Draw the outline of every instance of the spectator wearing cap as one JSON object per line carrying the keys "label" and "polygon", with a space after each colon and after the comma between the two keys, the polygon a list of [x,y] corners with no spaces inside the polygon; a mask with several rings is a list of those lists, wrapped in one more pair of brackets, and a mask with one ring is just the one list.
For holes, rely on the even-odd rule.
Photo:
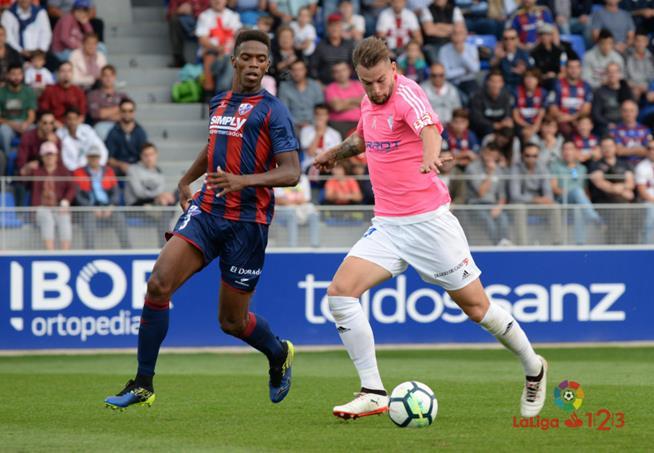
{"label": "spectator wearing cap", "polygon": [[[174,194],[165,190],[165,177],[157,165],[159,152],[153,143],[145,143],[140,150],[140,159],[137,163],[129,165],[126,172],[127,180],[125,188],[125,204],[129,206],[174,206],[176,202]],[[148,211],[148,216],[157,223],[159,243],[160,247],[165,244],[164,234],[168,229],[173,213],[169,211]]]}
{"label": "spectator wearing cap", "polygon": [[302,60],[296,60],[290,67],[290,76],[291,80],[282,81],[279,87],[278,95],[280,99],[289,109],[294,125],[298,131],[304,126],[312,122],[314,105],[324,103],[324,94],[318,82],[313,79],[307,77],[307,68],[306,63]]}
{"label": "spectator wearing cap", "polygon": [[170,0],[168,4],[167,13],[167,18],[169,26],[169,34],[172,52],[173,60],[170,66],[180,68],[186,64],[184,56],[184,42],[187,41],[195,40],[195,29],[199,15],[209,7],[209,0]]}
{"label": "spectator wearing cap", "polygon": [[351,69],[348,63],[344,61],[333,65],[332,69],[334,82],[330,83],[325,89],[325,101],[330,108],[330,117],[329,115],[330,126],[337,130],[343,137],[347,137],[352,129],[356,128],[358,122],[361,115],[360,104],[365,94],[362,84],[357,80],[351,80]]}
{"label": "spectator wearing cap", "polygon": [[77,86],[72,84],[73,68],[70,62],[64,62],[59,66],[58,73],[57,84],[48,86],[46,88],[39,98],[38,105],[40,111],[52,111],[57,122],[57,127],[62,127],[67,110],[72,108],[77,110],[83,118],[86,114],[86,97],[84,91]]}
{"label": "spectator wearing cap", "polygon": [[342,61],[351,61],[354,45],[353,41],[343,39],[342,33],[343,27],[342,18],[340,13],[334,13],[328,17],[327,34],[326,39],[320,41],[317,46],[315,51],[312,56],[310,64],[310,73],[312,77],[318,79],[323,85],[327,85],[333,81],[332,72],[332,66],[336,63]]}
{"label": "spectator wearing cap", "polygon": [[73,77],[72,82],[86,90],[93,86],[99,78],[101,70],[107,64],[107,60],[103,53],[98,51],[98,37],[93,33],[84,35],[82,47],[73,51],[70,56],[70,62],[73,67]]}
{"label": "spectator wearing cap", "polygon": [[4,27],[7,33],[7,43],[17,51],[24,57],[29,59],[35,50],[41,50],[46,53],[50,48],[52,37],[52,32],[46,11],[41,7],[33,5],[31,0],[16,0],[16,2],[2,13],[0,21]]}
{"label": "spectator wearing cap", "polygon": [[97,135],[91,126],[82,123],[82,118],[78,110],[71,108],[66,111],[65,118],[65,126],[58,129],[56,133],[62,144],[62,160],[64,165],[68,170],[72,171],[87,165],[86,156],[86,151],[92,148],[96,148],[101,157],[101,164],[105,165],[108,158],[108,152],[104,144]]}
{"label": "spectator wearing cap", "polygon": [[388,47],[398,57],[405,49],[408,43],[413,40],[422,45],[422,35],[420,25],[416,16],[413,12],[406,8],[406,0],[390,0],[390,7],[383,10],[379,16],[376,27],[376,32],[379,37],[385,39]]}
{"label": "spectator wearing cap", "polygon": [[491,70],[486,79],[485,87],[476,94],[472,99],[470,103],[470,122],[475,133],[480,137],[484,137],[492,132],[505,127],[513,128],[512,113],[512,102],[511,95],[504,88],[504,81],[500,70]]}
{"label": "spectator wearing cap", "polygon": [[52,50],[60,61],[67,61],[73,51],[82,47],[83,39],[84,36],[94,31],[90,21],[90,4],[88,0],[76,0],[70,12],[64,14],[57,22],[54,29],[53,36]]}
{"label": "spectator wearing cap", "polygon": [[[522,7],[517,10],[512,18],[507,24],[506,29],[511,28],[517,31],[521,47],[527,50],[531,50],[536,45],[538,37],[537,33],[540,26],[544,24],[554,24],[552,13],[547,7],[537,5],[536,0],[522,0]],[[554,42],[559,43],[559,38],[558,31],[554,28]]]}
{"label": "spectator wearing cap", "polygon": [[620,66],[614,63],[610,63],[607,67],[605,83],[594,91],[591,112],[593,121],[597,130],[604,131],[613,127],[620,122],[620,107],[623,101],[628,99],[632,99],[632,92],[628,84],[623,78]]}
{"label": "spectator wearing cap", "polygon": [[23,71],[22,66],[18,65],[10,68],[8,72],[7,82],[6,86],[0,88],[0,143],[5,153],[10,153],[11,143],[13,139],[19,137],[33,125],[36,115],[36,97],[33,89],[23,83]]}
{"label": "spectator wearing cap", "polygon": [[101,18],[97,17],[97,13],[94,0],[47,0],[47,11],[52,27],[56,27],[57,22],[64,16],[72,11],[76,5],[80,7],[85,5],[88,9],[89,15],[89,21],[94,31],[98,36],[100,41],[104,42],[104,23]]}
{"label": "spectator wearing cap", "polygon": [[46,141],[41,144],[39,154],[43,163],[43,167],[35,167],[24,174],[35,178],[32,183],[31,200],[32,206],[36,208],[36,222],[39,227],[45,250],[55,250],[55,231],[58,232],[61,250],[66,250],[70,249],[72,238],[72,225],[70,212],[68,208],[75,198],[75,186],[72,180],[70,172],[60,164],[58,147],[54,142]]}
{"label": "spectator wearing cap", "polygon": [[129,165],[138,162],[141,150],[148,140],[146,132],[135,120],[135,116],[136,104],[130,99],[124,99],[119,106],[120,119],[114,126],[109,133],[105,141],[107,147],[109,151],[109,165],[115,169],[120,177],[126,173]]}
{"label": "spectator wearing cap", "polygon": [[213,96],[213,92],[231,89],[233,69],[231,62],[231,56],[235,42],[235,36],[242,25],[238,14],[226,7],[227,0],[210,0],[210,7],[199,15],[195,32],[199,42],[203,62],[204,72],[203,87],[207,95]]}
{"label": "spectator wearing cap", "polygon": [[533,66],[533,60],[527,51],[518,46],[518,35],[517,31],[509,28],[503,31],[501,42],[496,46],[494,55],[491,61],[491,66],[497,66],[501,70],[506,83],[508,87],[515,88],[521,83],[523,75],[527,69]]}
{"label": "spectator wearing cap", "polygon": [[445,67],[440,63],[435,63],[430,66],[429,79],[420,85],[425,92],[432,108],[437,115],[443,125],[449,123],[452,117],[452,112],[461,106],[460,97],[457,88],[445,79]]}
{"label": "spectator wearing cap", "polygon": [[620,0],[605,0],[604,7],[599,8],[593,12],[591,19],[591,29],[593,40],[598,41],[600,38],[601,31],[605,29],[611,32],[612,37],[615,41],[615,49],[622,54],[633,42],[635,30],[635,25],[631,14],[619,8]]}
{"label": "spectator wearing cap", "polygon": [[20,54],[9,45],[7,43],[7,36],[5,28],[0,24],[0,86],[4,85],[8,69],[10,67],[21,64],[22,60]]}
{"label": "spectator wearing cap", "polygon": [[120,211],[116,211],[113,207],[120,204],[120,193],[118,183],[112,168],[101,164],[103,151],[96,146],[92,146],[85,151],[84,158],[87,163],[73,172],[77,187],[76,202],[78,206],[95,209],[84,210],[81,214],[84,245],[84,249],[94,249],[98,220],[115,229],[122,249],[131,248],[124,214]]}
{"label": "spectator wearing cap", "polygon": [[424,45],[423,50],[431,63],[438,62],[438,53],[441,47],[450,42],[450,37],[453,31],[453,25],[456,23],[465,23],[463,15],[461,11],[458,7],[454,6],[454,2],[446,0],[433,0],[426,8],[422,9],[420,20],[424,33]]}
{"label": "spectator wearing cap", "polygon": [[584,54],[583,64],[582,77],[593,89],[597,88],[601,85],[605,78],[606,69],[610,63],[615,63],[619,65],[622,73],[624,73],[624,61],[621,55],[615,50],[614,43],[614,39],[612,34],[608,29],[603,29],[599,34],[597,45],[596,45],[589,51]]}
{"label": "spectator wearing cap", "polygon": [[539,28],[539,36],[538,43],[531,52],[530,56],[533,60],[535,68],[538,68],[541,74],[541,84],[548,91],[552,90],[562,68],[567,63],[568,57],[568,53],[561,45],[557,45],[554,41],[554,25],[544,23]]}
{"label": "spectator wearing cap", "polygon": [[316,13],[318,4],[317,0],[270,0],[269,5],[269,13],[275,18],[278,23],[286,24],[287,25],[297,17],[301,8],[308,7],[312,18]]}

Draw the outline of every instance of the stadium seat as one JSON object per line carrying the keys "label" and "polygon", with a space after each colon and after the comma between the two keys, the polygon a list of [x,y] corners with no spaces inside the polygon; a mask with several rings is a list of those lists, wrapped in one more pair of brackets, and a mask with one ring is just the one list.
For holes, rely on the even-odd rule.
{"label": "stadium seat", "polygon": [[578,35],[572,34],[563,34],[560,36],[561,40],[568,42],[571,46],[573,50],[577,53],[579,60],[583,60],[583,57],[586,49],[584,39],[583,37]]}
{"label": "stadium seat", "polygon": [[[0,211],[0,228],[20,228],[23,226],[23,222],[17,215],[16,210],[8,210],[4,211]],[[15,202],[13,193],[9,192],[5,192],[0,195],[0,207],[11,208],[15,207]]]}
{"label": "stadium seat", "polygon": [[[467,43],[475,45],[479,48],[483,48],[488,49],[490,55],[493,55],[497,42],[497,38],[493,35],[470,35],[467,39]],[[486,70],[490,69],[490,58],[486,59],[480,59],[480,66],[481,70]]]}

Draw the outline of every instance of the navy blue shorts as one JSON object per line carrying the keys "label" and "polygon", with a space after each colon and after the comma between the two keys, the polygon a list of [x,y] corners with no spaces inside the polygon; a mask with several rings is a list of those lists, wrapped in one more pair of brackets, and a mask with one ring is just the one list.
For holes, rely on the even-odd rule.
{"label": "navy blue shorts", "polygon": [[204,213],[194,201],[179,219],[172,233],[182,238],[197,248],[203,254],[206,265],[220,256],[220,268],[223,281],[235,289],[247,292],[254,291],[263,267],[268,237],[268,225],[251,222],[234,221]]}

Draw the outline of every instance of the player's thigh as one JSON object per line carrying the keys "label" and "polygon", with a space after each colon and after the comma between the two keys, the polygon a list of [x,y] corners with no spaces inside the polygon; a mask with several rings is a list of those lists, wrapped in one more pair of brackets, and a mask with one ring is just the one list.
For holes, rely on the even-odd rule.
{"label": "player's thigh", "polygon": [[479,277],[481,272],[474,262],[464,233],[457,219],[447,210],[433,219],[423,222],[401,226],[402,234],[397,234],[403,257],[419,274],[425,282],[438,285],[449,291],[461,289]]}
{"label": "player's thigh", "polygon": [[156,298],[159,297],[169,297],[189,278],[196,272],[203,268],[205,264],[203,254],[193,245],[186,240],[179,236],[175,235],[166,243],[156,261],[152,272],[148,282],[148,296]]}
{"label": "player's thigh", "polygon": [[339,267],[328,288],[328,295],[335,296],[353,297],[358,298],[367,290],[393,277],[393,274],[387,269],[367,259],[354,256],[347,256]]}
{"label": "player's thigh", "polygon": [[485,292],[482,284],[479,278],[475,278],[475,279],[462,288],[455,290],[449,290],[447,291],[451,298],[466,314],[469,318],[475,322],[480,322],[483,318],[487,311],[490,303],[488,297]]}

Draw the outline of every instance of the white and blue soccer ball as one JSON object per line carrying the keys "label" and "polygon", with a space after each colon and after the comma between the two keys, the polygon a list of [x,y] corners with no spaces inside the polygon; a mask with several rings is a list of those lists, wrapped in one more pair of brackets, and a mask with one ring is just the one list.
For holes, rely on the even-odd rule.
{"label": "white and blue soccer ball", "polygon": [[406,427],[413,428],[425,427],[431,425],[436,417],[438,409],[438,403],[434,392],[425,384],[415,381],[407,381],[396,386],[392,392],[390,397],[388,414],[392,422],[399,427],[406,428]]}

